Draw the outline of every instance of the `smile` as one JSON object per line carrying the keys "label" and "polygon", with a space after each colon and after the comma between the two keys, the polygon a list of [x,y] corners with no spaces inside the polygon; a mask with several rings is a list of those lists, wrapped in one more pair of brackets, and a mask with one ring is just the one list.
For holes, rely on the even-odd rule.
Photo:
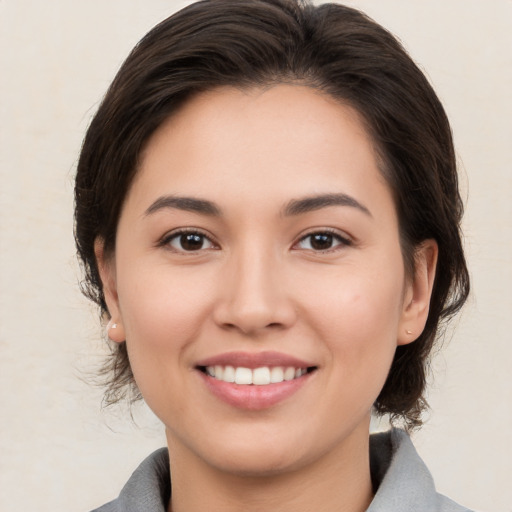
{"label": "smile", "polygon": [[275,406],[290,399],[304,387],[313,381],[319,367],[311,362],[291,355],[272,351],[265,351],[260,353],[237,352],[229,352],[206,358],[196,363],[195,368],[207,390],[218,399],[238,409],[256,411]]}
{"label": "smile", "polygon": [[262,386],[290,381],[301,377],[314,368],[298,368],[291,366],[286,367],[282,366],[276,366],[272,367],[264,366],[258,367],[253,369],[244,367],[236,367],[228,365],[217,365],[213,366],[207,366],[200,369],[215,379],[228,383],[233,383],[241,385],[251,385]]}

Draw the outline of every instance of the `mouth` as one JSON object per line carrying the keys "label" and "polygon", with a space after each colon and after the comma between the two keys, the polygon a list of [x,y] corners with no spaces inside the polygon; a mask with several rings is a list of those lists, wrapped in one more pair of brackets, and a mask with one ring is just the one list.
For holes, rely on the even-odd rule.
{"label": "mouth", "polygon": [[277,384],[298,379],[307,374],[316,371],[316,366],[301,367],[289,366],[262,366],[254,368],[248,368],[243,366],[221,365],[211,365],[207,366],[198,366],[197,369],[206,375],[222,382],[231,383],[247,386],[247,385],[262,386],[273,384]]}
{"label": "mouth", "polygon": [[195,368],[206,387],[215,397],[235,408],[254,411],[270,408],[292,397],[309,382],[318,370],[318,366],[289,355],[269,351],[258,353],[232,352],[212,357],[199,362]]}

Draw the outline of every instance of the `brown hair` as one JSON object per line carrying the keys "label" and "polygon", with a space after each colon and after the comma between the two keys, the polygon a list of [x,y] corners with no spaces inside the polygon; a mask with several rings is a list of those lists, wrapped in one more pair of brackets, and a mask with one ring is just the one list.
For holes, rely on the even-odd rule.
{"label": "brown hair", "polygon": [[[403,418],[408,427],[421,425],[421,412],[427,407],[424,395],[428,359],[441,324],[461,308],[469,292],[469,280],[460,235],[460,224],[463,208],[458,189],[456,166],[450,126],[443,108],[428,81],[399,43],[389,32],[357,10],[337,4],[314,5],[298,0],[206,0],[190,5],[156,26],[137,44],[120,69],[92,121],[85,137],[77,169],[75,193],[75,240],[85,274],[82,290],[108,315],[94,252],[94,241],[101,236],[107,255],[115,250],[116,230],[122,205],[137,170],[139,157],[147,141],[163,121],[194,94],[220,86],[250,87],[295,82],[317,89],[355,108],[362,116],[379,154],[381,170],[392,190],[398,214],[403,257],[408,272],[412,273],[415,247],[428,238],[436,239],[439,247],[439,256],[429,315],[424,331],[414,343],[398,347],[386,382],[374,406],[378,413]],[[104,369],[108,377],[106,403],[125,397],[140,397],[132,375],[125,343],[113,347],[112,357]]]}

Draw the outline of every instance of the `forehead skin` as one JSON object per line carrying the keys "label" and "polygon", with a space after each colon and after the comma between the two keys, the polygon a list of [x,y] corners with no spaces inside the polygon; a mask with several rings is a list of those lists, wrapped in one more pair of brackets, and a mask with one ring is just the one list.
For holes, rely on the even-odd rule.
{"label": "forehead skin", "polygon": [[[218,183],[225,177],[233,184],[233,179],[238,179],[240,192],[251,190],[253,198],[259,192],[258,204],[263,204],[271,191],[278,188],[279,177],[294,177],[285,183],[289,195],[304,195],[298,181],[301,169],[307,168],[311,174],[328,185],[327,175],[332,173],[333,163],[344,172],[359,173],[365,186],[364,168],[370,171],[387,191],[391,190],[378,168],[378,155],[361,117],[353,108],[311,88],[299,85],[280,85],[266,89],[258,88],[245,90],[223,87],[202,93],[188,101],[161,126],[150,139],[142,154],[140,166],[131,189],[149,167],[156,183],[164,174],[173,173],[173,184],[179,189],[181,176],[183,181],[193,185],[193,195],[205,196],[211,193],[211,185],[204,181],[202,173],[209,170],[215,173]],[[156,161],[154,148],[166,146],[168,160]],[[255,184],[249,182],[249,175],[257,175],[261,188],[252,188]],[[229,168],[236,168],[240,171],[235,177],[229,174]],[[212,168],[219,161],[223,162],[224,168]],[[239,200],[242,205],[247,205],[242,193]],[[339,149],[333,162],[333,148]],[[279,160],[285,146],[287,155]],[[329,190],[311,190],[311,193],[325,192]]]}

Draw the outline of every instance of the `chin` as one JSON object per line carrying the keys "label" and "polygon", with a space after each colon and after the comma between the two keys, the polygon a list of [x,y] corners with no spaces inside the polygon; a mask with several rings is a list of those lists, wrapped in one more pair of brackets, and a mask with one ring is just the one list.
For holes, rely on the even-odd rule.
{"label": "chin", "polygon": [[[214,470],[233,475],[248,477],[260,477],[273,476],[295,470],[307,464],[307,459],[314,459],[314,456],[308,457],[304,449],[303,435],[297,439],[285,432],[280,435],[276,432],[262,431],[258,429],[244,428],[242,432],[226,432],[222,435],[201,436],[202,440],[189,440],[185,443],[178,441],[178,446],[185,447],[193,453],[195,458],[200,465],[205,464]],[[177,446],[173,441],[169,446]]]}
{"label": "chin", "polygon": [[289,450],[275,448],[267,448],[257,447],[253,450],[245,450],[244,453],[235,453],[231,450],[225,450],[217,460],[211,460],[212,465],[226,473],[236,474],[238,476],[253,478],[263,478],[291,472],[299,469],[307,463],[300,455]]}

